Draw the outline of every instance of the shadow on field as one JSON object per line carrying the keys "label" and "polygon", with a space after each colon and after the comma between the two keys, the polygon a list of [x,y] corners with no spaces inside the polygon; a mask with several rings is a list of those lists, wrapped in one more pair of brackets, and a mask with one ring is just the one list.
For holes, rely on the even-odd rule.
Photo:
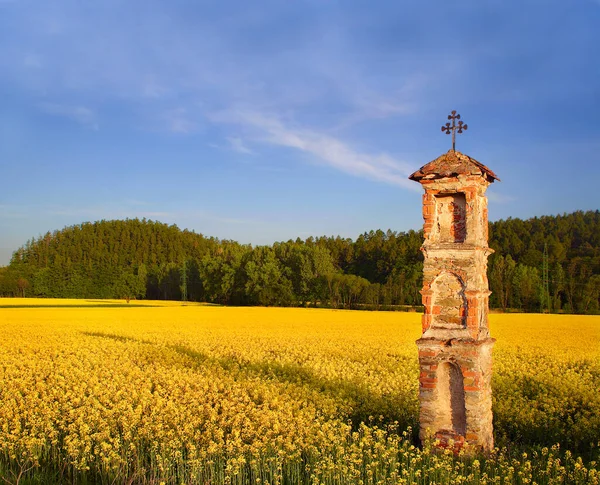
{"label": "shadow on field", "polygon": [[[251,376],[258,376],[266,380],[292,384],[308,388],[313,391],[325,394],[347,405],[350,410],[346,418],[356,430],[361,422],[374,423],[383,426],[397,423],[398,428],[401,432],[411,426],[413,431],[413,438],[416,442],[418,427],[416,401],[415,396],[409,393],[402,393],[383,395],[377,395],[370,390],[368,386],[358,380],[340,379],[327,379],[317,374],[312,370],[299,364],[270,361],[253,362],[233,357],[215,358],[182,345],[170,345],[168,348],[190,359],[194,367],[206,364],[216,365],[234,375]],[[410,359],[396,356],[398,361],[398,365],[407,367],[411,365]]]}
{"label": "shadow on field", "polygon": [[120,335],[102,332],[89,332],[83,331],[85,332],[81,332],[84,336],[97,337],[109,339],[121,342],[132,342],[147,343],[151,342],[144,342],[134,338]]}
{"label": "shadow on field", "polygon": [[[148,345],[157,350],[156,360],[165,360],[158,352],[158,348],[167,349],[185,357],[184,364],[188,368],[199,369],[207,365],[219,367],[232,375],[235,379],[253,377],[259,377],[266,380],[296,385],[328,396],[341,403],[343,408],[350,409],[345,417],[355,430],[363,422],[383,426],[397,424],[397,429],[402,432],[410,426],[413,432],[412,439],[416,443],[418,431],[418,414],[416,397],[409,392],[380,395],[373,393],[366,384],[357,380],[343,379],[328,379],[318,375],[312,370],[299,364],[270,361],[253,362],[232,356],[226,357],[213,357],[183,345],[171,345],[163,346],[150,341],[140,340],[131,337],[101,332],[82,332],[85,336],[109,339],[120,342],[135,342]],[[400,356],[394,356],[398,366],[409,367],[412,363],[410,359]]]}
{"label": "shadow on field", "polygon": [[[493,388],[494,434],[497,445],[516,449],[523,446],[531,446],[541,449],[557,443],[591,461],[600,458],[599,440],[600,418],[597,412],[600,401],[597,392],[600,373],[595,362],[584,359],[567,365],[561,369],[564,375],[570,374],[573,382],[563,379],[548,379],[546,375],[497,371],[494,375],[492,384]],[[383,426],[396,424],[399,431],[412,427],[412,441],[417,442],[418,424],[418,402],[416,393],[411,387],[384,394],[375,392],[366,379],[334,379],[323,377],[311,368],[292,362],[285,363],[273,360],[252,361],[235,355],[213,356],[181,344],[166,345],[115,334],[99,332],[83,332],[86,336],[113,340],[117,342],[147,345],[150,360],[168,366],[182,366],[200,372],[207,367],[219,368],[237,380],[257,378],[276,383],[282,383],[324,395],[337,403],[340,419],[347,419],[355,430],[361,422]],[[399,355],[389,355],[390,364],[397,368],[410,369],[416,364],[411,358]]]}
{"label": "shadow on field", "polygon": [[563,447],[579,454],[585,459],[592,461],[600,458],[600,417],[597,411],[600,401],[597,390],[600,386],[600,373],[597,365],[590,360],[585,359],[564,365],[560,379],[550,380],[545,375],[505,373],[497,372],[493,377],[493,396],[494,424],[496,443],[501,446],[520,445],[532,445],[547,446],[559,443]]}

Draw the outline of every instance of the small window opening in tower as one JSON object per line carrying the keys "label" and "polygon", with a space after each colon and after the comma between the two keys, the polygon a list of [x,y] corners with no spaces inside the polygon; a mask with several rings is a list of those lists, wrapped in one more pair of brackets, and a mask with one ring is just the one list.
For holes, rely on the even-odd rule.
{"label": "small window opening in tower", "polygon": [[453,243],[460,243],[465,241],[466,235],[466,201],[465,194],[461,193],[453,193],[451,194],[441,194],[436,196],[436,218],[434,239],[440,242]]}

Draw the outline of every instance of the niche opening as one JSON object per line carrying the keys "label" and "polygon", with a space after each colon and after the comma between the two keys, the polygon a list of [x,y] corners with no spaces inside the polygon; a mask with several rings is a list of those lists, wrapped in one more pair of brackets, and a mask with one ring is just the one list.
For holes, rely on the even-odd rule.
{"label": "niche opening", "polygon": [[453,193],[451,194],[441,194],[435,196],[436,216],[434,227],[433,239],[439,242],[454,243],[461,243],[465,241],[466,235],[466,199],[464,193]]}
{"label": "niche opening", "polygon": [[439,365],[437,373],[437,412],[436,427],[438,431],[448,431],[454,434],[465,436],[466,432],[466,415],[465,396],[463,384],[463,377],[460,368],[456,364],[445,362]]}

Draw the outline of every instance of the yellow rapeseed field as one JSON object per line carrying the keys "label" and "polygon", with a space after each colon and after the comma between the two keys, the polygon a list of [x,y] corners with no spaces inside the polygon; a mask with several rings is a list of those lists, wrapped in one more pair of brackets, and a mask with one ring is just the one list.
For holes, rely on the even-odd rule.
{"label": "yellow rapeseed field", "polygon": [[496,441],[499,448],[487,456],[457,456],[435,452],[430,443],[415,448],[415,428],[418,422],[418,365],[415,341],[420,335],[420,314],[285,308],[234,308],[174,302],[0,299],[0,475],[9,483],[198,483],[539,483],[600,483],[597,460],[600,435],[600,317],[549,315],[490,315],[491,332],[496,339],[493,386]]}

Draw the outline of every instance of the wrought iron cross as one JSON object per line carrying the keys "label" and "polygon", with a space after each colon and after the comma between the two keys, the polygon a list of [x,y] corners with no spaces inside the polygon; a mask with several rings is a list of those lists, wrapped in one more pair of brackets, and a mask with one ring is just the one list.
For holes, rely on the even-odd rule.
{"label": "wrought iron cross", "polygon": [[456,122],[456,120],[460,120],[460,114],[457,114],[456,110],[452,110],[450,115],[448,115],[448,119],[452,121],[452,125],[449,121],[443,126],[441,127],[441,131],[447,134],[452,133],[452,150],[455,151],[455,136],[457,131],[460,135],[464,130],[467,130],[468,126],[461,121]]}

